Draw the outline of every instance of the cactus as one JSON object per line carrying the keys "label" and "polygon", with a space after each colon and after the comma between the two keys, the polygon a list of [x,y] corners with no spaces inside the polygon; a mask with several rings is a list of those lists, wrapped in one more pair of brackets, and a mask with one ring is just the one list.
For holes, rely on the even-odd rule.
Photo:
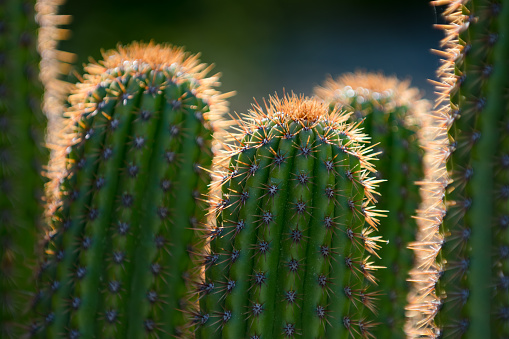
{"label": "cactus", "polygon": [[387,326],[379,326],[374,333],[376,338],[405,338],[404,328],[406,297],[408,290],[407,277],[412,264],[412,252],[405,247],[414,240],[417,228],[416,221],[412,217],[420,203],[419,189],[415,181],[422,180],[422,151],[418,135],[428,102],[419,99],[418,89],[409,88],[409,81],[401,82],[395,77],[386,77],[381,74],[358,72],[353,74],[345,74],[336,80],[328,79],[323,86],[315,89],[315,94],[332,107],[338,105],[356,113],[350,119],[356,121],[363,120],[364,131],[371,136],[376,151],[381,153],[377,166],[377,178],[388,181],[380,182],[378,208],[389,211],[379,234],[389,242],[389,246],[383,246],[379,253],[382,259],[379,264],[389,269],[377,271],[381,293],[378,319]]}
{"label": "cactus", "polygon": [[202,263],[206,270],[204,280],[197,286],[197,293],[200,297],[200,310],[195,312],[193,322],[198,325],[197,338],[217,338],[322,338],[373,337],[371,333],[374,323],[368,318],[377,308],[377,292],[368,290],[368,286],[376,282],[372,272],[377,268],[370,260],[370,256],[375,256],[380,238],[372,235],[377,226],[379,214],[371,204],[377,180],[367,175],[373,170],[371,149],[364,147],[366,136],[359,133],[355,125],[345,123],[349,115],[336,111],[328,112],[328,106],[316,100],[292,95],[279,99],[276,94],[264,108],[256,105],[244,121],[236,120],[239,134],[231,136],[241,144],[233,146],[225,157],[224,171],[215,173],[222,178],[216,184],[221,187],[221,196],[211,198],[218,220],[209,227],[210,249],[202,255]]}
{"label": "cactus", "polygon": [[448,5],[444,13],[447,24],[438,26],[446,31],[446,36],[442,42],[444,50],[439,53],[446,58],[438,73],[442,80],[436,84],[440,92],[435,115],[442,122],[436,137],[436,145],[442,145],[440,162],[446,163],[448,175],[431,184],[445,191],[445,209],[431,218],[428,226],[429,230],[438,230],[437,234],[430,235],[429,252],[436,256],[436,263],[429,263],[429,268],[434,269],[424,281],[427,286],[427,302],[422,304],[420,309],[428,315],[422,324],[429,328],[429,338],[505,338],[509,336],[508,266],[507,215],[508,183],[507,175],[508,163],[506,134],[509,124],[507,113],[508,108],[509,68],[509,1],[470,0],[454,1],[433,1],[433,5]]}
{"label": "cactus", "polygon": [[186,288],[200,275],[193,262],[194,254],[200,251],[200,239],[195,230],[203,220],[206,210],[199,203],[211,177],[206,170],[212,162],[212,130],[221,131],[220,123],[212,123],[226,107],[224,95],[217,93],[218,75],[207,77],[210,68],[200,63],[196,55],[190,55],[181,48],[164,45],[135,43],[103,53],[103,61],[86,66],[86,75],[69,99],[72,106],[69,123],[70,134],[66,160],[67,170],[60,179],[61,187],[60,204],[53,213],[46,260],[40,274],[42,288],[36,301],[37,319],[30,329],[35,337],[104,338],[139,338],[149,336],[170,338],[187,335],[185,310],[194,302],[187,299]]}
{"label": "cactus", "polygon": [[0,6],[0,191],[0,338],[19,338],[21,329],[18,325],[26,319],[30,297],[34,290],[33,268],[36,264],[37,232],[42,222],[42,209],[41,198],[44,187],[44,180],[41,174],[42,166],[47,160],[48,151],[43,147],[43,135],[46,124],[46,119],[42,112],[40,105],[42,86],[38,78],[38,70],[39,56],[36,50],[36,35],[37,25],[34,19],[34,1],[11,0],[2,2]]}

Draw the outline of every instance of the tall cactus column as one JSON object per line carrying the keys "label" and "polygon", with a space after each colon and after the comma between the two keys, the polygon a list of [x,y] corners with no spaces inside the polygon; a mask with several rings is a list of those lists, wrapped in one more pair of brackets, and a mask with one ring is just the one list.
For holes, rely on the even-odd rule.
{"label": "tall cactus column", "polygon": [[46,120],[41,110],[42,87],[38,78],[38,70],[39,56],[36,50],[36,38],[37,25],[34,20],[34,1],[11,0],[2,2],[0,6],[0,338],[19,338],[21,329],[19,324],[26,320],[30,296],[34,289],[33,269],[36,265],[37,232],[42,222],[42,205],[40,199],[43,191],[44,180],[41,174],[42,166],[47,160],[47,152],[43,145],[43,136],[46,124]]}
{"label": "tall cactus column", "polygon": [[[65,128],[66,120],[64,116],[66,109],[66,100],[74,85],[61,79],[69,73],[72,64],[75,60],[76,55],[58,49],[60,40],[64,40],[69,37],[70,31],[62,26],[69,25],[72,16],[58,14],[59,9],[66,0],[37,0],[35,8],[37,12],[36,19],[39,26],[37,41],[37,49],[41,55],[40,70],[40,78],[44,87],[44,98],[42,103],[43,111],[48,119],[45,141],[51,151],[50,158],[59,157],[56,150],[65,145],[65,138],[62,138],[61,131]],[[53,178],[65,169],[65,161],[49,161],[50,166],[45,173],[48,178]],[[58,185],[46,185],[45,196],[48,205],[54,204],[54,199],[58,194]],[[50,179],[49,183],[58,183]]]}
{"label": "tall cactus column", "polygon": [[[435,306],[436,320],[436,337],[453,338],[505,338],[509,336],[508,251],[507,227],[509,223],[507,204],[508,195],[507,166],[507,122],[509,78],[509,1],[472,0],[468,1],[433,1],[434,5],[449,5],[444,13],[449,23],[441,26],[446,33],[442,55],[446,58],[440,71],[441,81],[437,87],[443,92],[437,104],[439,108],[436,115],[443,120],[442,131],[448,134],[449,144],[442,149],[450,180],[445,185],[445,215],[440,230],[443,245],[438,257],[437,287],[436,294],[440,301],[440,306]],[[424,309],[433,309],[433,305],[424,305]]]}
{"label": "tall cactus column", "polygon": [[380,308],[378,318],[385,326],[379,326],[374,333],[376,338],[405,338],[403,327],[405,320],[406,295],[409,289],[406,280],[413,263],[412,253],[407,247],[410,242],[414,240],[417,229],[416,221],[413,217],[421,201],[416,181],[423,180],[422,161],[423,152],[418,135],[428,107],[427,102],[420,99],[417,89],[409,87],[408,81],[403,82],[394,77],[386,77],[380,74],[357,72],[353,74],[345,74],[336,80],[328,79],[323,86],[315,89],[316,94],[332,107],[337,106],[355,112],[351,120],[364,122],[360,125],[371,137],[376,151],[381,153],[376,164],[378,178],[388,180],[381,183],[378,190],[381,195],[377,206],[383,210],[387,210],[387,217],[383,221],[380,233],[389,242],[389,246],[383,246],[380,252],[381,259],[380,264],[389,270],[379,270],[377,276],[380,280]]}
{"label": "tall cactus column", "polygon": [[134,43],[103,54],[104,61],[86,66],[87,73],[70,100],[72,104],[70,145],[68,149],[67,164],[68,171],[61,180],[61,204],[54,214],[47,261],[41,274],[43,285],[38,302],[38,312],[41,316],[33,328],[33,334],[40,337],[56,338],[64,335],[70,338],[143,338],[150,334],[160,338],[171,338],[186,335],[185,311],[191,306],[186,290],[200,274],[193,263],[193,254],[201,251],[199,238],[195,231],[204,218],[207,209],[199,203],[206,190],[210,175],[204,170],[210,167],[212,159],[212,131],[221,127],[213,121],[226,106],[216,89],[218,76],[206,77],[208,70],[197,58],[171,46]]}
{"label": "tall cactus column", "polygon": [[199,286],[201,310],[195,314],[194,322],[199,324],[197,338],[325,338],[370,337],[373,325],[370,318],[377,308],[376,291],[371,291],[368,286],[375,282],[372,271],[376,268],[370,260],[370,256],[376,256],[378,237],[371,236],[378,223],[377,213],[372,206],[375,180],[367,175],[374,169],[370,162],[372,156],[369,148],[364,147],[365,137],[352,125],[345,123],[349,115],[328,111],[328,106],[316,100],[301,98],[294,95],[282,98],[272,97],[265,110],[257,105],[238,125],[241,134],[233,136],[241,144],[226,156],[226,172],[221,183],[222,195],[215,203],[218,223],[210,229],[211,238],[210,249],[202,258],[206,268],[205,279]]}

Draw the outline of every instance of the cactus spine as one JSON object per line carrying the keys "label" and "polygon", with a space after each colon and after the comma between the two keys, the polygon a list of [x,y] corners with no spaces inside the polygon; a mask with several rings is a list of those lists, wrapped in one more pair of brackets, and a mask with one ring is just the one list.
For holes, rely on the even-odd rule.
{"label": "cactus spine", "polygon": [[200,324],[197,338],[325,338],[370,337],[373,324],[368,318],[376,309],[376,292],[368,291],[368,286],[376,281],[371,272],[376,268],[369,260],[370,255],[376,255],[379,238],[371,235],[376,228],[378,214],[372,207],[375,180],[367,175],[373,170],[371,149],[364,147],[365,136],[359,133],[355,126],[346,124],[349,115],[335,111],[328,113],[328,106],[317,101],[292,95],[282,98],[272,97],[264,110],[256,105],[244,121],[237,121],[239,133],[232,138],[241,142],[226,155],[225,173],[220,182],[222,196],[212,200],[217,213],[217,224],[210,228],[210,250],[202,257],[206,270],[205,279],[199,286],[201,311],[195,314],[194,322]]}
{"label": "cactus spine", "polygon": [[44,187],[44,180],[41,174],[42,166],[47,160],[47,152],[43,145],[43,135],[46,125],[46,120],[40,106],[42,87],[38,78],[39,58],[36,49],[36,35],[37,25],[34,19],[34,1],[7,0],[0,5],[0,179],[0,338],[19,338],[21,334],[19,323],[26,321],[30,295],[34,290],[33,268],[36,264],[37,233],[42,221],[42,205],[40,200]]}
{"label": "cactus spine", "polygon": [[192,283],[199,273],[192,263],[194,253],[199,251],[199,240],[194,230],[204,218],[204,208],[198,204],[201,195],[205,193],[210,175],[203,169],[209,168],[212,160],[211,130],[221,127],[211,121],[226,107],[222,97],[214,88],[218,83],[218,76],[205,77],[210,69],[180,48],[150,44],[134,44],[103,53],[104,61],[87,65],[84,79],[70,99],[72,104],[67,165],[68,172],[61,178],[61,204],[54,213],[47,260],[41,275],[43,287],[38,299],[38,312],[41,316],[33,328],[34,334],[42,337],[97,338],[139,338],[149,336],[167,338],[186,335],[185,313],[178,311],[187,309],[192,300],[187,300],[186,286]]}
{"label": "cactus spine", "polygon": [[[459,338],[505,338],[509,336],[508,266],[507,262],[509,244],[507,240],[508,212],[507,150],[508,102],[507,93],[509,82],[507,75],[509,71],[509,1],[465,0],[461,1],[434,1],[433,5],[449,5],[444,13],[449,24],[439,26],[447,32],[443,42],[444,50],[440,53],[446,58],[439,72],[442,81],[436,84],[442,94],[438,99],[436,117],[442,121],[441,128],[437,134],[437,144],[443,144],[441,160],[447,164],[448,178],[435,183],[445,189],[445,208],[436,243],[443,244],[440,251],[434,251],[437,257],[436,271],[428,279],[428,302],[422,305],[422,310],[429,313],[427,325],[434,331],[428,337]],[[435,220],[430,223],[430,229],[437,224]],[[431,321],[436,313],[435,324]]]}
{"label": "cactus spine", "polygon": [[417,228],[415,219],[412,218],[420,203],[419,189],[415,182],[422,179],[422,157],[423,153],[418,137],[418,132],[427,105],[425,101],[419,100],[418,89],[409,88],[409,82],[400,82],[396,77],[386,77],[380,74],[357,72],[353,74],[345,74],[336,80],[328,79],[323,86],[315,89],[317,95],[332,107],[338,105],[357,114],[350,119],[355,120],[365,119],[361,126],[367,134],[372,137],[371,142],[376,145],[374,150],[381,153],[377,166],[377,178],[388,181],[381,182],[378,191],[381,195],[377,205],[380,209],[389,211],[379,234],[390,243],[383,247],[379,253],[382,259],[379,264],[389,269],[377,271],[381,292],[378,319],[387,326],[378,326],[374,333],[376,338],[404,338],[403,326],[405,319],[406,296],[408,291],[407,279],[409,270],[412,266],[412,252],[405,247],[414,240]]}

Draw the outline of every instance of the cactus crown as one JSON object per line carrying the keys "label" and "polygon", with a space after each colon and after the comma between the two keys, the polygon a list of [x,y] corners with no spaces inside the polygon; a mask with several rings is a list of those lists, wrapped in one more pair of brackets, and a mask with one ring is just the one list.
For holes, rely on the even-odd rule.
{"label": "cactus crown", "polygon": [[181,47],[175,47],[169,44],[163,44],[134,42],[127,46],[118,45],[116,50],[102,51],[103,61],[89,63],[85,68],[86,74],[83,81],[79,84],[70,99],[73,106],[80,105],[73,110],[83,113],[81,104],[83,97],[90,94],[90,90],[95,88],[103,82],[115,82],[118,76],[123,76],[144,74],[153,71],[160,71],[168,76],[168,81],[179,83],[191,81],[193,94],[205,101],[216,109],[210,111],[223,113],[226,109],[224,99],[227,95],[218,95],[218,91],[212,88],[218,85],[219,73],[212,76],[207,76],[213,66],[200,63],[198,54],[193,55],[187,52]]}
{"label": "cactus crown", "polygon": [[[56,171],[50,174],[51,180],[48,184],[47,192],[59,192],[62,178],[70,174],[61,168],[70,167],[58,163],[64,161],[69,147],[79,143],[85,135],[82,131],[83,125],[79,123],[80,119],[96,110],[97,100],[102,101],[95,89],[102,87],[106,88],[112,84],[118,84],[119,88],[110,93],[106,100],[116,95],[129,94],[124,80],[133,77],[141,79],[143,87],[149,89],[150,83],[155,80],[147,78],[152,72],[162,72],[166,78],[165,82],[156,88],[162,91],[171,84],[179,86],[184,83],[188,83],[193,96],[201,100],[209,109],[203,112],[202,118],[209,129],[213,131],[219,139],[222,134],[226,125],[220,117],[228,110],[227,103],[224,99],[234,94],[234,92],[222,93],[215,89],[219,84],[220,73],[208,75],[213,66],[200,63],[199,54],[191,54],[180,47],[176,47],[169,44],[157,44],[152,41],[148,43],[134,42],[126,46],[118,45],[115,50],[102,51],[103,59],[97,62],[93,61],[84,67],[85,74],[79,83],[75,85],[68,99],[72,106],[66,114],[69,119],[60,136],[61,141],[58,145],[54,145],[57,154],[52,161],[50,169]],[[51,216],[60,202],[58,193],[53,193],[47,210]],[[220,144],[214,142],[213,147],[216,151]],[[176,98],[177,102],[184,98]]]}
{"label": "cactus crown", "polygon": [[[361,106],[370,103],[379,109],[386,113],[394,112],[399,107],[406,107],[408,110],[405,115],[405,121],[406,127],[413,125],[419,126],[421,118],[425,118],[423,112],[427,112],[429,105],[426,100],[421,100],[421,95],[416,87],[410,87],[410,80],[401,81],[395,76],[386,76],[381,73],[369,73],[358,71],[354,73],[346,73],[334,80],[331,76],[327,79],[322,87],[316,87],[314,91],[317,96],[322,99],[333,102],[340,106],[352,107],[355,110],[362,110]],[[366,110],[361,114],[366,115]]]}
{"label": "cactus crown", "polygon": [[[318,100],[307,98],[302,95],[298,96],[292,93],[281,98],[277,94],[269,97],[268,102],[264,100],[264,106],[257,103],[252,105],[252,109],[246,114],[241,114],[242,120],[239,116],[230,124],[237,125],[234,129],[238,133],[232,133],[225,139],[230,142],[242,140],[245,135],[249,135],[261,128],[265,128],[270,122],[284,129],[289,130],[289,126],[293,121],[308,130],[321,123],[326,129],[334,130],[334,132],[324,133],[324,140],[329,138],[337,133],[348,137],[353,148],[345,151],[355,153],[364,168],[369,171],[375,171],[371,162],[376,156],[370,147],[364,147],[364,144],[369,143],[369,137],[358,128],[360,123],[352,124],[346,123],[352,113],[336,108],[330,110],[328,105]],[[236,153],[242,152],[246,145],[242,144],[240,145],[229,145],[229,149],[233,150],[226,155],[227,160]]]}
{"label": "cactus crown", "polygon": [[274,96],[269,96],[269,104],[265,104],[265,109],[259,105],[253,105],[253,108],[247,116],[260,116],[262,119],[267,118],[271,120],[275,118],[280,119],[280,115],[284,115],[285,119],[296,121],[306,120],[315,122],[324,119],[340,124],[347,121],[349,114],[335,110],[329,114],[328,107],[319,101],[295,95],[285,96],[281,99],[280,99],[277,94]]}

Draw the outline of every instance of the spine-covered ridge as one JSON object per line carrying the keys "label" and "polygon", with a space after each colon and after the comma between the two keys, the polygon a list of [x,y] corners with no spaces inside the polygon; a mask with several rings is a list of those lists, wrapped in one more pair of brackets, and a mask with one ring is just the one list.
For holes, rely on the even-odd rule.
{"label": "spine-covered ridge", "polygon": [[205,277],[196,287],[200,300],[200,310],[195,311],[193,320],[198,338],[364,338],[373,338],[373,314],[377,312],[379,294],[371,287],[377,283],[373,273],[377,267],[374,263],[379,247],[380,237],[374,235],[380,214],[373,206],[377,180],[367,174],[374,172],[372,149],[364,146],[368,138],[357,129],[357,124],[347,124],[348,114],[328,110],[328,106],[316,100],[290,95],[280,99],[276,96],[271,98],[264,108],[257,105],[249,113],[235,121],[238,134],[232,135],[231,140],[236,142],[225,155],[223,169],[217,171],[217,195],[210,198],[217,219],[208,228],[209,249],[202,254],[201,261],[205,270]]}
{"label": "spine-covered ridge", "polygon": [[[430,270],[428,276],[422,280],[421,299],[422,303],[413,307],[422,313],[421,329],[425,329],[429,338],[505,338],[509,336],[509,300],[508,277],[507,204],[508,195],[507,166],[507,146],[506,142],[509,80],[507,76],[509,68],[509,1],[473,0],[445,0],[431,2],[435,5],[448,5],[443,14],[448,23],[438,26],[446,32],[446,36],[442,42],[443,50],[438,52],[445,58],[439,71],[440,81],[436,83],[439,94],[435,115],[442,123],[437,126],[435,144],[438,168],[443,168],[434,175],[440,179],[430,181],[427,185],[427,190],[435,189],[436,198],[435,209],[428,209],[425,227],[433,231],[417,245],[428,250],[429,255],[426,264]],[[444,204],[439,203],[440,192],[444,192]],[[442,176],[444,166],[448,172]]]}
{"label": "spine-covered ridge", "polygon": [[408,274],[413,264],[412,252],[407,247],[409,243],[415,240],[417,229],[416,220],[413,216],[421,203],[418,183],[423,177],[423,154],[421,129],[426,118],[426,112],[429,105],[426,100],[421,100],[418,89],[409,87],[409,81],[401,81],[396,78],[374,73],[358,72],[341,75],[337,80],[328,79],[323,86],[315,89],[316,95],[327,103],[332,108],[339,107],[356,113],[349,118],[353,121],[362,122],[361,126],[370,137],[380,160],[376,162],[377,178],[382,180],[377,191],[381,194],[376,207],[388,212],[379,234],[390,243],[379,251],[381,258],[380,264],[388,269],[378,271],[376,275],[379,280],[380,296],[380,305],[378,319],[385,325],[377,327],[374,333],[376,338],[404,338],[405,309],[409,287],[407,282]]}
{"label": "spine-covered ridge", "polygon": [[44,187],[44,180],[41,173],[43,164],[47,162],[47,151],[43,146],[44,142],[43,137],[46,121],[41,109],[42,86],[39,80],[39,56],[36,49],[37,25],[34,19],[34,9],[35,1],[5,0],[0,5],[0,338],[19,338],[23,330],[21,324],[27,321],[30,297],[34,294],[35,286],[33,272],[37,262],[36,250],[37,246],[37,233],[42,225],[42,209],[41,198]]}
{"label": "spine-covered ridge", "polygon": [[200,275],[193,262],[203,243],[196,231],[204,219],[207,209],[201,202],[210,178],[208,173],[212,160],[212,131],[220,132],[222,126],[216,121],[225,109],[224,95],[217,93],[218,75],[207,77],[210,68],[180,48],[164,45],[135,43],[103,53],[104,61],[87,65],[84,79],[69,98],[72,106],[69,116],[68,147],[60,150],[65,159],[66,171],[59,180],[61,189],[60,202],[52,212],[52,229],[48,234],[47,256],[40,272],[41,290],[36,301],[37,317],[31,328],[33,336],[44,338],[132,338],[151,337],[164,338],[185,337],[188,332],[186,312],[196,301],[188,298],[187,290]]}
{"label": "spine-covered ridge", "polygon": [[[48,124],[45,139],[47,146],[51,150],[65,145],[60,142],[66,142],[61,132],[65,127],[66,100],[72,89],[72,84],[62,79],[69,73],[76,56],[72,53],[64,51],[58,49],[60,41],[67,39],[70,35],[70,31],[64,27],[71,22],[71,16],[59,14],[59,10],[66,0],[37,0],[35,4],[36,20],[38,24],[37,49],[40,55],[40,72],[39,76],[44,88],[44,92],[42,104],[42,109],[48,120]],[[50,161],[51,166],[46,169],[46,177],[53,178],[64,169],[64,161]],[[47,204],[52,204],[58,195],[58,185],[51,185],[57,181],[50,180],[45,192]],[[54,150],[49,157],[54,158],[58,155]]]}

